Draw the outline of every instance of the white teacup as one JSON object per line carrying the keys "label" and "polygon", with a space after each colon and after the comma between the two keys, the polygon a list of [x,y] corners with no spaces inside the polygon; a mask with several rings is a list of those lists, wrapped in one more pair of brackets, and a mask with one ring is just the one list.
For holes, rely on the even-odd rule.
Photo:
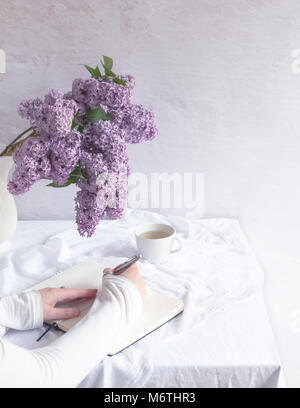
{"label": "white teacup", "polygon": [[[139,253],[142,257],[152,263],[162,263],[167,261],[170,254],[176,253],[181,250],[182,244],[179,238],[175,236],[176,232],[174,228],[170,226],[165,224],[160,224],[150,223],[148,224],[143,224],[137,227],[135,231],[137,245]],[[180,245],[176,247],[178,248],[173,248],[175,241]]]}

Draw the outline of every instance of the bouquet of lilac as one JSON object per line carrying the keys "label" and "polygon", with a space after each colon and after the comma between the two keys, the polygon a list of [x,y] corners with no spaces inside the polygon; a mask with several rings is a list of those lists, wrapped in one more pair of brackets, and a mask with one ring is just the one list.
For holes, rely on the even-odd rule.
{"label": "bouquet of lilac", "polygon": [[126,204],[129,169],[126,143],[138,143],[155,138],[158,133],[155,125],[153,112],[140,105],[133,104],[131,100],[135,81],[130,75],[118,76],[112,72],[113,60],[105,55],[101,63],[105,73],[101,73],[98,65],[95,69],[85,65],[91,75],[90,79],[75,79],[72,86],[72,91],[66,94],[52,89],[42,100],[39,98],[22,101],[19,106],[19,113],[21,117],[29,120],[31,127],[21,134],[0,154],[13,156],[15,168],[12,178],[8,184],[8,190],[14,195],[26,193],[37,180],[49,178],[51,187],[65,187],[75,182],[79,188],[75,200],[76,221],[80,235],[91,237],[99,221],[105,217],[116,219],[121,217]]}

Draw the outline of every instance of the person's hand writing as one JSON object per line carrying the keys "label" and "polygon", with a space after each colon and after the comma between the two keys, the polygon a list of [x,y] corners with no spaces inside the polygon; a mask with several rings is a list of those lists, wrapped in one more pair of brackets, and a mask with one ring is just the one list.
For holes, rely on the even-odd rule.
{"label": "person's hand writing", "polygon": [[[146,284],[145,280],[139,272],[137,264],[133,264],[127,269],[119,275],[124,277],[130,280],[137,288],[140,293],[142,300],[144,300],[146,293]],[[112,268],[104,268],[104,273],[109,271],[112,272]]]}
{"label": "person's hand writing", "polygon": [[80,309],[73,307],[59,308],[55,308],[55,304],[68,300],[83,299],[81,298],[90,299],[95,298],[98,290],[90,289],[84,289],[62,288],[46,288],[39,291],[41,295],[42,299],[44,318],[45,322],[46,321],[61,319],[68,319],[80,316]]}

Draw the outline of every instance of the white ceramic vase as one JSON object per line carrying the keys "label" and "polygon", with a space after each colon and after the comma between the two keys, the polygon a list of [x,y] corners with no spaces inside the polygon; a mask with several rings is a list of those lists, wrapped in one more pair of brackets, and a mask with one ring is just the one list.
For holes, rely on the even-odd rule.
{"label": "white ceramic vase", "polygon": [[12,157],[0,156],[0,252],[7,250],[9,247],[9,240],[15,231],[17,224],[17,211],[14,199],[7,189],[7,182],[9,170],[13,163]]}

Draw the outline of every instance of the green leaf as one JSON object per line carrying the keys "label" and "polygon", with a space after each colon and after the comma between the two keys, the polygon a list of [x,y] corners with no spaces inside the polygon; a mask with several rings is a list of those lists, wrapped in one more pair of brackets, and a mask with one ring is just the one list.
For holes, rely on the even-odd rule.
{"label": "green leaf", "polygon": [[77,126],[77,129],[76,130],[81,133],[82,133],[82,132],[84,128],[78,121],[77,123],[76,116],[78,114],[76,114],[73,119],[72,121],[72,125],[71,130],[74,130]]}
{"label": "green leaf", "polygon": [[116,74],[111,71],[111,70],[107,68],[103,62],[101,62],[102,65],[104,69],[106,77],[107,76],[116,77]]}
{"label": "green leaf", "polygon": [[68,181],[64,184],[63,185],[59,185],[54,183],[47,184],[47,186],[50,186],[56,188],[60,188],[70,186],[68,185],[76,183],[80,178],[87,182],[87,180],[83,175],[80,166],[79,162],[78,162],[73,171],[70,173]]}
{"label": "green leaf", "polygon": [[103,63],[101,60],[101,63],[104,69],[106,77],[107,76],[116,77],[116,74],[112,72],[113,62],[112,58],[105,56],[103,56]]}
{"label": "green leaf", "polygon": [[112,58],[105,56],[103,56],[104,65],[107,69],[107,70],[111,71],[111,70],[113,66],[113,62]]}
{"label": "green leaf", "polygon": [[103,63],[101,60],[101,63],[104,69],[105,73],[105,75],[110,77],[114,78],[113,81],[118,84],[124,86],[126,86],[126,83],[119,78],[117,76],[113,71],[112,73],[113,61],[110,57],[104,56],[103,57]]}
{"label": "green leaf", "polygon": [[77,131],[79,131],[81,133],[83,129],[83,126],[81,125],[80,124],[77,120],[78,112],[75,112],[74,110],[74,117],[73,117],[71,130],[74,130],[77,126]]}
{"label": "green leaf", "polygon": [[87,70],[88,70],[92,77],[96,79],[100,77],[101,77],[101,73],[98,66],[95,69],[87,65],[84,65]]}
{"label": "green leaf", "polygon": [[97,76],[97,78],[102,77],[100,70],[98,66],[96,66],[95,71],[95,72]]}
{"label": "green leaf", "polygon": [[110,118],[108,114],[99,106],[99,107],[93,110],[91,109],[89,109],[87,115],[91,121],[92,122],[94,123],[99,121],[100,120],[107,121],[105,120],[110,120]]}
{"label": "green leaf", "polygon": [[127,84],[119,78],[117,77],[116,76],[113,80],[114,82],[123,86],[127,86]]}
{"label": "green leaf", "polygon": [[75,129],[75,126],[76,128],[79,124],[74,118],[72,121],[72,125],[71,130]]}
{"label": "green leaf", "polygon": [[65,187],[71,184],[76,182],[77,181],[72,181],[69,179],[66,183],[62,185],[58,185],[54,183],[47,184],[47,186],[50,186],[56,188],[60,188]]}

